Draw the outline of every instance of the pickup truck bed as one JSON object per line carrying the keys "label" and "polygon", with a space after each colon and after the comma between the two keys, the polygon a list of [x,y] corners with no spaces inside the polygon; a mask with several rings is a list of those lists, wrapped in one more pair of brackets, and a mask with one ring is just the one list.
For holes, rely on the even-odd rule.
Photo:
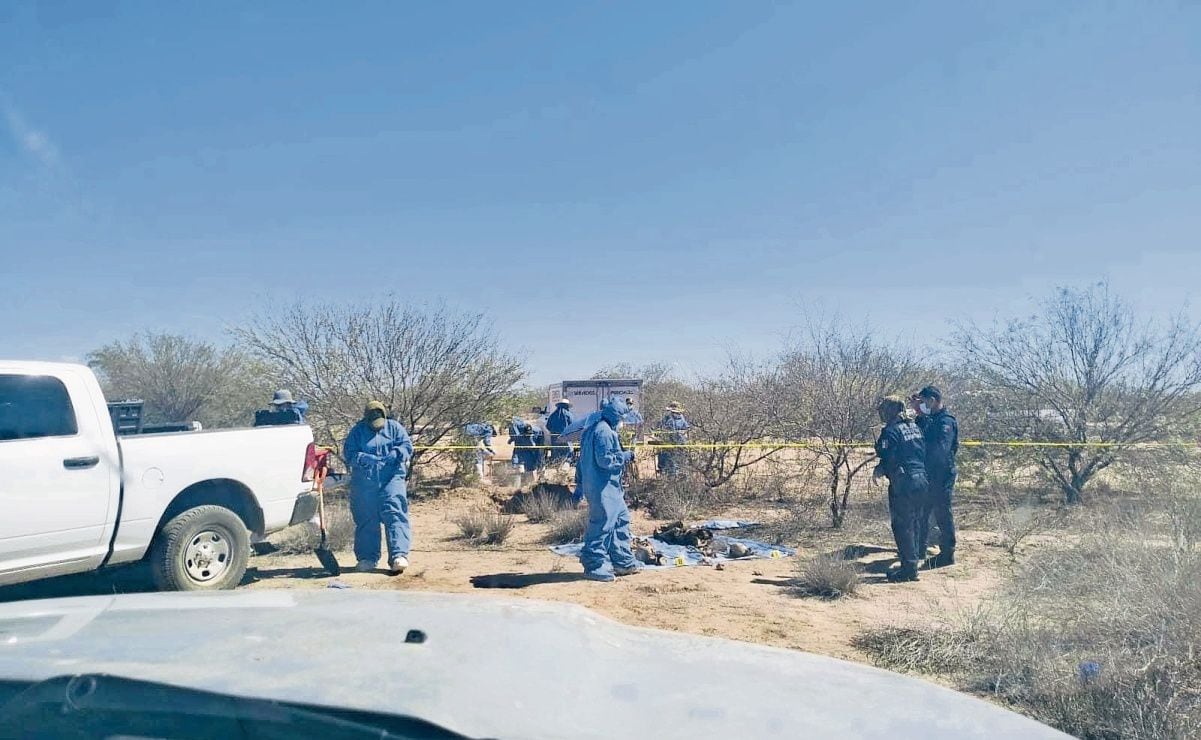
{"label": "pickup truck bed", "polygon": [[249,533],[260,536],[311,517],[316,506],[304,477],[305,459],[312,441],[311,429],[303,425],[140,435],[117,438],[100,385],[88,367],[72,364],[0,361],[0,585],[77,572],[148,558],[163,589],[198,590],[233,587],[241,579],[249,554]]}

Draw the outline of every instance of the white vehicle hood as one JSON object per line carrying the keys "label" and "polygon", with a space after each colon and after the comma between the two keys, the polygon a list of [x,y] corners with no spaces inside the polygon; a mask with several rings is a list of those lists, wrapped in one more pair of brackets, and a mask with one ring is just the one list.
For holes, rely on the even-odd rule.
{"label": "white vehicle hood", "polygon": [[[471,736],[518,738],[611,737],[834,738],[1062,738],[1068,736],[986,702],[920,680],[848,662],[794,651],[624,626],[577,606],[487,596],[329,590],[97,596],[0,604],[0,679],[39,680],[66,674],[105,673],[230,694],[411,715]],[[410,629],[425,633],[422,644],[404,642]]]}

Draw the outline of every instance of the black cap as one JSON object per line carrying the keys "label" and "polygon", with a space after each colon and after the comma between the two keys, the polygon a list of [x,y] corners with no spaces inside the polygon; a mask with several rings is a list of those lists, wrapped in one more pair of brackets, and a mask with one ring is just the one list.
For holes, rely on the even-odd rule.
{"label": "black cap", "polygon": [[932,385],[928,385],[919,391],[918,396],[925,398],[930,398],[939,401],[943,400],[940,390],[936,387]]}

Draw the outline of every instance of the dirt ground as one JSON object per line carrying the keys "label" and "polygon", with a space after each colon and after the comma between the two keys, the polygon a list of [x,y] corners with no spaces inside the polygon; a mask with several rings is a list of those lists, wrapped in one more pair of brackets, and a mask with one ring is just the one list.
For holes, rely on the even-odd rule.
{"label": "dirt ground", "polygon": [[[895,556],[888,541],[863,543],[876,551],[858,560],[866,566],[857,595],[833,601],[797,595],[791,583],[799,560],[818,554],[823,548],[800,549],[796,558],[746,560],[727,564],[724,570],[700,566],[647,571],[607,584],[584,580],[577,560],[555,555],[540,541],[546,525],[528,523],[520,514],[511,537],[501,546],[478,547],[461,540],[453,516],[487,501],[487,492],[462,489],[433,500],[412,503],[414,542],[410,569],[401,576],[350,571],[355,559],[350,551],[338,551],[339,562],[349,570],[336,580],[357,589],[400,589],[449,592],[473,592],[484,598],[527,598],[578,603],[624,623],[772,645],[854,660],[866,660],[851,644],[852,637],[868,627],[929,622],[931,614],[973,607],[1000,583],[1007,561],[1002,549],[989,545],[997,538],[992,532],[961,530],[957,566],[923,573],[920,583],[896,585],[886,583],[882,573]],[[327,588],[333,580],[321,571],[313,554],[254,556],[243,588]],[[635,534],[650,534],[657,523],[636,510],[633,527]],[[710,515],[756,519],[770,512],[736,509]],[[492,585],[482,589],[472,582]]]}

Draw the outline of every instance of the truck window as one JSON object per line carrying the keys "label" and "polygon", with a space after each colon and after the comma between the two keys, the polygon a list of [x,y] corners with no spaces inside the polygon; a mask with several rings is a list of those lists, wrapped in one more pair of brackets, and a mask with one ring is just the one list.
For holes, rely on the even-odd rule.
{"label": "truck window", "polygon": [[0,374],[0,441],[46,437],[75,435],[78,431],[76,417],[66,388],[59,379],[47,376]]}

